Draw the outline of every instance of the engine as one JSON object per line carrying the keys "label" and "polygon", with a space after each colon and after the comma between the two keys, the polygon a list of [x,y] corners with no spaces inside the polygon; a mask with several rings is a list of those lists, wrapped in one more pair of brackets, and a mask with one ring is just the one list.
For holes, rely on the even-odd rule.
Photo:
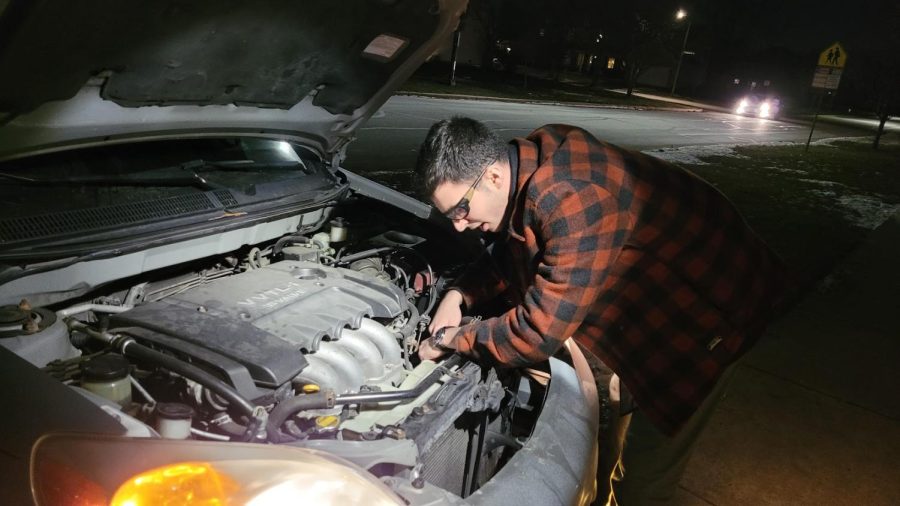
{"label": "engine", "polygon": [[[288,444],[330,451],[378,473],[417,476],[451,490],[474,491],[474,476],[486,477],[499,467],[503,450],[517,451],[516,425],[509,422],[514,410],[526,421],[534,414],[527,397],[540,398],[541,384],[532,382],[527,395],[511,393],[522,387],[520,375],[508,371],[505,378],[457,355],[438,363],[418,360],[415,352],[437,298],[440,280],[424,256],[411,247],[425,239],[392,231],[352,243],[333,232],[289,235],[271,243],[152,277],[147,277],[59,309],[33,308],[27,303],[0,308],[0,344],[90,399],[125,425],[130,436]],[[468,466],[470,452],[482,452],[482,468]],[[381,441],[374,451],[345,444]],[[503,434],[502,444],[487,444],[486,433]]]}
{"label": "engine", "polygon": [[158,301],[141,305],[113,317],[110,324],[115,327],[132,327],[129,333],[158,346],[203,362],[221,377],[227,377],[240,394],[251,400],[262,399],[267,392],[290,383],[299,388],[309,384],[330,389],[339,394],[359,390],[362,386],[397,382],[402,372],[400,334],[389,330],[381,321],[393,322],[410,309],[403,290],[389,282],[348,269],[331,267],[311,262],[286,260],[208,283]]}

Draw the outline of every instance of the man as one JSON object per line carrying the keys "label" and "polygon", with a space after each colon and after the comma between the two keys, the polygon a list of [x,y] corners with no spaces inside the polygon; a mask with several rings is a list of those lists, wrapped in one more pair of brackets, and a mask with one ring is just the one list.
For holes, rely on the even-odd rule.
{"label": "man", "polygon": [[[625,447],[618,464],[610,503],[631,504],[665,503],[672,497],[692,446],[722,391],[732,364],[753,344],[771,317],[785,286],[782,264],[745,223],[725,196],[693,174],[651,157],[612,146],[575,127],[550,124],[505,145],[484,125],[466,117],[436,122],[421,147],[417,167],[426,194],[458,231],[473,229],[497,233],[500,237],[485,257],[461,276],[443,298],[429,327],[434,336],[420,346],[419,356],[433,360],[452,350],[503,365],[519,366],[545,360],[570,336],[613,370],[624,391],[630,392],[637,407],[631,415],[622,418]],[[460,327],[463,306],[472,307],[501,294],[511,307],[502,315]]]}

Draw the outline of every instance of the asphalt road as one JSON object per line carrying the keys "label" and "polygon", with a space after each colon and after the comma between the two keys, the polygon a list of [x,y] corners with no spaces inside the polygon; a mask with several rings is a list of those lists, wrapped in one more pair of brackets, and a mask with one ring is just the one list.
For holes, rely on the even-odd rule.
{"label": "asphalt road", "polygon": [[[809,134],[809,127],[805,125],[743,117],[722,113],[623,109],[516,103],[482,100],[443,99],[407,96],[395,96],[390,99],[358,133],[357,140],[350,145],[344,166],[350,170],[368,175],[377,180],[397,183],[398,174],[409,173],[413,168],[418,147],[434,122],[455,115],[469,116],[483,121],[505,138],[524,136],[537,127],[549,123],[564,123],[576,125],[586,129],[599,138],[624,147],[641,150],[692,145],[731,144],[754,144],[784,141],[805,142]],[[813,138],[860,136],[858,131],[832,125],[818,124]],[[395,186],[405,187],[404,181]]]}

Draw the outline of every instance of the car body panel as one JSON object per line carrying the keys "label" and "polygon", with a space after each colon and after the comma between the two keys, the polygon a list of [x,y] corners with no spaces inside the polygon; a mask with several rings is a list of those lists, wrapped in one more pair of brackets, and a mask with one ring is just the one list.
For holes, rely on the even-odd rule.
{"label": "car body panel", "polygon": [[[161,135],[198,128],[208,131],[300,131],[328,152],[337,151],[352,135],[355,129],[387,100],[394,89],[447,40],[466,4],[465,0],[399,1],[371,1],[365,0],[297,2],[282,0],[258,2],[156,2],[144,5],[83,1],[34,2],[11,0],[0,14],[0,75],[11,76],[0,83],[0,159],[78,142],[102,142],[113,136]],[[58,103],[76,98],[70,107]],[[274,122],[263,127],[270,114]],[[91,106],[89,102],[116,104]]]}

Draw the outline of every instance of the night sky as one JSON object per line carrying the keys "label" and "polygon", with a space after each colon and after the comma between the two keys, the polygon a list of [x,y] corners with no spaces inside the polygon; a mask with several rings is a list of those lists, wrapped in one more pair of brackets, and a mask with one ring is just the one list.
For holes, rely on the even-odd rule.
{"label": "night sky", "polygon": [[746,49],[760,51],[774,47],[785,47],[797,53],[819,52],[835,41],[840,41],[851,53],[854,46],[863,45],[867,48],[876,43],[879,36],[886,36],[885,31],[895,31],[900,28],[896,26],[897,18],[891,19],[891,14],[897,15],[897,1],[877,0],[863,0],[852,2],[833,0],[749,0],[737,1],[695,0],[691,2],[671,2],[673,12],[680,5],[694,13],[696,22],[704,25],[723,22],[736,39],[746,41]]}

